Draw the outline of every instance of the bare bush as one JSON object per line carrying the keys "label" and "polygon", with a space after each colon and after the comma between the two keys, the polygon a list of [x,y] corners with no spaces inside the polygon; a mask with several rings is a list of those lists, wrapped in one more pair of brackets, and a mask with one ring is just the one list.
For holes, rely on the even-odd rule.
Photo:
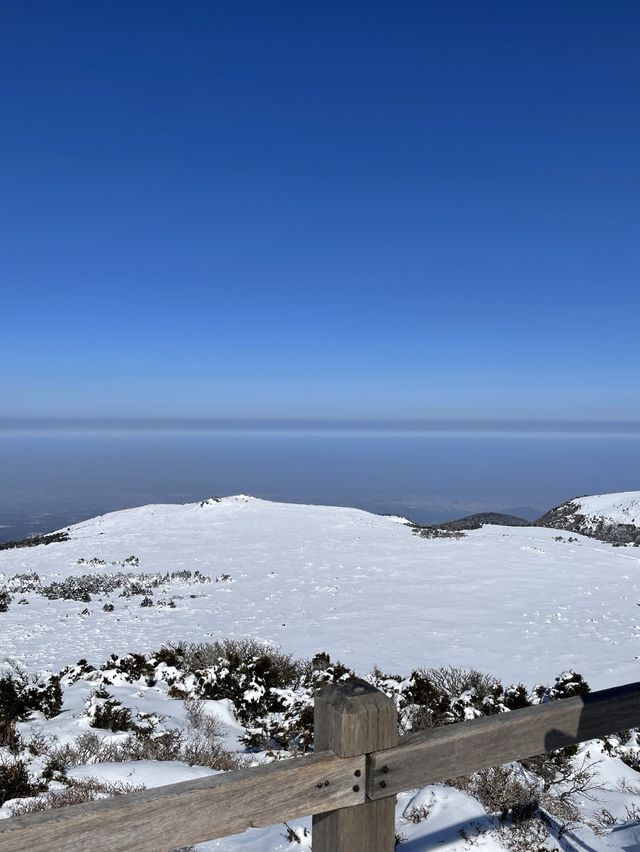
{"label": "bare bush", "polygon": [[205,702],[200,699],[188,698],[184,700],[184,705],[190,727],[195,731],[199,732],[208,738],[221,737],[224,733],[224,727],[218,716],[212,715],[207,712]]}
{"label": "bare bush", "polygon": [[18,816],[51,810],[77,804],[81,804],[103,798],[127,794],[145,789],[144,787],[119,782],[109,783],[104,783],[91,778],[70,781],[68,786],[62,790],[51,791],[30,799],[16,803],[10,806],[12,816]]}
{"label": "bare bush", "polygon": [[413,824],[418,824],[426,820],[429,816],[431,811],[431,807],[425,804],[419,806],[415,806],[403,813],[404,819]]}
{"label": "bare bush", "polygon": [[539,792],[524,777],[518,778],[516,768],[510,763],[451,780],[449,784],[463,790],[480,801],[488,812],[498,814],[501,820],[509,819],[518,822],[530,817],[535,813],[539,805]]}
{"label": "bare bush", "polygon": [[270,672],[282,685],[289,684],[296,680],[306,667],[304,663],[283,652],[279,649],[250,638],[242,639],[224,639],[211,643],[195,643],[187,646],[183,657],[182,666],[189,671],[195,671],[216,665],[222,659],[229,661],[230,665],[237,669],[247,661],[263,660],[268,667]]}
{"label": "bare bush", "polygon": [[486,697],[493,694],[494,689],[500,685],[500,681],[496,678],[474,669],[465,669],[448,666],[430,669],[426,672],[432,683],[440,690],[452,698],[456,698],[466,692],[473,690],[478,700],[482,701]]}
{"label": "bare bush", "polygon": [[5,802],[15,798],[35,796],[45,788],[43,784],[39,782],[33,783],[30,778],[27,765],[24,760],[17,758],[8,758],[0,755],[0,806]]}
{"label": "bare bush", "polygon": [[598,786],[595,780],[594,763],[587,763],[588,755],[577,767],[563,750],[512,764],[505,764],[452,780],[449,784],[463,790],[480,801],[488,812],[496,815],[499,821],[498,829],[504,845],[513,852],[546,852],[551,831],[558,837],[562,836],[582,818],[576,803],[579,797],[594,800]]}

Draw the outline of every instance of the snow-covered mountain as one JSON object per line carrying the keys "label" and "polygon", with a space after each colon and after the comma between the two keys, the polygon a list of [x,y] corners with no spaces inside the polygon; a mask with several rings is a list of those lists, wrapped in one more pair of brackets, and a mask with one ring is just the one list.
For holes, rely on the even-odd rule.
{"label": "snow-covered mountain", "polygon": [[[92,732],[103,688],[136,718],[165,719],[161,724],[177,729],[187,725],[188,708],[179,698],[190,677],[184,676],[179,688],[166,663],[110,662],[109,655],[154,654],[164,645],[250,637],[305,659],[324,651],[365,677],[377,666],[403,680],[415,669],[448,666],[480,669],[509,683],[551,683],[559,671],[578,670],[594,690],[638,679],[640,652],[640,551],[633,547],[613,547],[592,537],[604,528],[638,524],[640,492],[572,500],[553,526],[501,526],[488,524],[447,537],[426,537],[406,519],[374,515],[357,509],[277,503],[240,495],[181,505],[152,505],[103,515],[68,528],[34,546],[0,550],[0,664],[13,661],[32,673],[63,671],[63,708],[50,719],[38,712],[18,727],[25,740],[38,727],[61,743],[72,743],[83,733]],[[467,848],[457,829],[465,821],[492,829],[480,803],[460,790],[434,785],[399,797],[399,829],[415,852],[444,847],[459,852]],[[72,765],[69,777],[95,777],[154,785],[212,770],[176,761],[171,767],[148,761]],[[590,751],[601,759],[599,780],[612,788],[596,801],[623,819],[637,773],[592,743]],[[295,828],[302,843],[291,846],[279,827],[205,845],[210,849],[268,851],[310,847],[303,820]],[[243,728],[232,702],[211,700],[205,706],[222,720],[226,746],[238,749]],[[627,826],[601,840],[587,831],[588,849],[633,848],[640,834]],[[473,836],[478,849],[504,849],[499,833]],[[104,731],[98,735],[117,742],[123,735]],[[580,806],[595,814],[597,807],[586,800]],[[628,790],[622,794],[615,785],[623,778]]]}
{"label": "snow-covered mountain", "polygon": [[[148,651],[167,641],[193,641],[251,635],[306,658],[323,649],[361,672],[376,665],[395,672],[426,664],[474,666],[509,680],[543,681],[563,667],[581,671],[596,688],[632,678],[637,667],[640,554],[635,549],[603,547],[588,537],[561,536],[551,528],[485,526],[456,539],[424,539],[402,519],[375,515],[356,509],[276,503],[240,495],[196,504],[147,506],[112,513],[69,527],[67,541],[0,552],[0,581],[15,599],[1,619],[0,653],[31,668],[64,666],[81,655],[94,664],[108,652]],[[153,606],[140,607],[141,598],[124,588],[141,574]],[[70,600],[68,590],[84,576],[92,578],[84,601]],[[103,611],[105,600],[113,604],[113,611]],[[53,585],[45,597],[40,589]]]}
{"label": "snow-covered mountain", "polygon": [[640,491],[587,496],[572,499],[550,510],[537,521],[538,525],[575,532],[617,545],[635,544],[640,546]]}

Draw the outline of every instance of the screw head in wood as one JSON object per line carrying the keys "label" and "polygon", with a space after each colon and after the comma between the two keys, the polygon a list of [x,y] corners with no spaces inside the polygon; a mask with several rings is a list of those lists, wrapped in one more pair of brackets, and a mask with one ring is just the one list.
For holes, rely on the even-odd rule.
{"label": "screw head in wood", "polygon": [[385,780],[381,781],[379,786],[382,788],[386,788],[387,784]]}
{"label": "screw head in wood", "polygon": [[355,777],[360,777],[361,775],[361,770],[357,769],[354,773]]}
{"label": "screw head in wood", "polygon": [[360,788],[359,785],[354,785],[352,789],[353,789],[354,792],[359,792]]}
{"label": "screw head in wood", "polygon": [[385,774],[386,774],[390,771],[389,770],[388,766],[383,766],[382,768],[382,772]]}

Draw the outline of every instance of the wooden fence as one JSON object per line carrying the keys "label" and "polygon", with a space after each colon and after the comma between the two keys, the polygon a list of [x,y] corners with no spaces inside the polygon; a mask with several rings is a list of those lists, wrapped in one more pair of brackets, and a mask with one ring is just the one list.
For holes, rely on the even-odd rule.
{"label": "wooden fence", "polygon": [[356,680],[326,688],[315,700],[315,751],[313,755],[170,785],[102,801],[0,821],[0,852],[157,852],[176,848],[313,814],[313,852],[393,852],[395,795],[399,792],[542,753],[640,725],[640,682],[467,722],[415,733],[398,739],[395,703],[366,682]]}

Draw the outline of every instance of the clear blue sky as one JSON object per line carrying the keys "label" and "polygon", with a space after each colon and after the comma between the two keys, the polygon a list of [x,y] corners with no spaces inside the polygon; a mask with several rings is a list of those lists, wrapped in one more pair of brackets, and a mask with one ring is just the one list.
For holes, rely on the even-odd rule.
{"label": "clear blue sky", "polygon": [[640,419],[638,311],[640,307],[640,4],[635,0],[376,2],[161,2],[19,1],[0,9],[0,355],[2,415],[595,418]]}

